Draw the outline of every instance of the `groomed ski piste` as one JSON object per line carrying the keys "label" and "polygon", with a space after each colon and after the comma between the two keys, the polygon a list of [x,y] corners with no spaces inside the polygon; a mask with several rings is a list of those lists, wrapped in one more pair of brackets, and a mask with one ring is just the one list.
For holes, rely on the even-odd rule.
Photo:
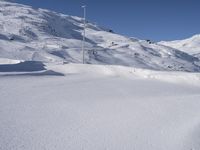
{"label": "groomed ski piste", "polygon": [[0,0],[0,150],[200,150],[200,62],[198,57],[200,52],[198,48],[200,39],[198,35],[186,40],[180,41],[155,43],[151,41],[134,38],[129,38],[115,33],[109,29],[87,22],[86,35],[86,64],[82,64],[82,53],[81,49],[83,25],[82,18],[66,15],[43,9],[33,9],[32,7]]}

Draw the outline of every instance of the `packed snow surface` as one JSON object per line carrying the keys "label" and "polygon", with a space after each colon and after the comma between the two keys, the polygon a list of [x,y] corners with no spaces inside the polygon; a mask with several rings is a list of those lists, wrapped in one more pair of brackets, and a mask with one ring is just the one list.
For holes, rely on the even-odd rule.
{"label": "packed snow surface", "polygon": [[199,150],[200,148],[200,85],[200,73],[169,72],[153,71],[126,67],[118,66],[86,65],[69,64],[63,65],[47,64],[45,68],[64,75],[60,76],[50,76],[47,74],[41,77],[39,72],[29,75],[30,72],[19,73],[1,72],[0,78],[0,150],[59,150],[63,149],[74,150],[103,150],[134,150]]}

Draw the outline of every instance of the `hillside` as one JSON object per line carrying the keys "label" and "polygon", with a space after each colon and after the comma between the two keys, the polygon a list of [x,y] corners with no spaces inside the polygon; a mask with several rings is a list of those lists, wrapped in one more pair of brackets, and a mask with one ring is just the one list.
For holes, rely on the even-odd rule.
{"label": "hillside", "polygon": [[[0,58],[9,59],[28,61],[39,61],[47,63],[51,62],[54,63],[62,62],[73,63],[82,63],[81,45],[83,26],[83,21],[80,17],[66,15],[43,9],[34,9],[31,7],[19,4],[4,1],[0,1]],[[139,40],[135,38],[130,38],[114,33],[110,29],[106,29],[100,26],[88,22],[86,32],[86,45],[87,49],[86,54],[86,62],[89,64],[96,64],[119,65],[130,66],[138,68],[143,68],[157,70],[195,71],[200,71],[199,63],[199,59],[186,53],[173,48],[154,43],[150,43],[144,40]]]}
{"label": "hillside", "polygon": [[169,41],[164,41],[160,42],[160,44],[172,47],[180,50],[192,55],[200,54],[200,35],[195,35],[191,37],[183,40]]}

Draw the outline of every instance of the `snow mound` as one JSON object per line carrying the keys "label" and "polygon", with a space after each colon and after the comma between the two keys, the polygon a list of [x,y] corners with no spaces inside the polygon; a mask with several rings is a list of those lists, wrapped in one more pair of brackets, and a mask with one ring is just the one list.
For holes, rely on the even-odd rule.
{"label": "snow mound", "polygon": [[5,64],[16,64],[22,62],[21,60],[17,60],[4,58],[0,58],[0,65]]}
{"label": "snow mound", "polygon": [[68,75],[72,74],[73,75],[77,75],[88,76],[88,75],[92,76],[96,76],[103,77],[101,76],[120,77],[126,77],[130,79],[140,79],[157,80],[165,82],[181,84],[188,84],[193,85],[200,86],[200,73],[196,73],[178,72],[174,72],[154,71],[145,69],[141,69],[130,67],[119,66],[107,65],[92,65],[72,64],[68,64],[64,65],[49,65],[45,67],[49,70],[53,70],[57,72],[59,72],[67,76]]}

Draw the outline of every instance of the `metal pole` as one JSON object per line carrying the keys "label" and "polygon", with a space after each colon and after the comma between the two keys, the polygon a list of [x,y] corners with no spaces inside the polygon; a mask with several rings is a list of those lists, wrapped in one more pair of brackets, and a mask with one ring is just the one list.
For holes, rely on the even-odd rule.
{"label": "metal pole", "polygon": [[83,57],[83,64],[85,64],[85,35],[86,31],[85,33],[86,25],[86,6],[82,6],[82,7],[84,10],[84,19],[83,17],[84,21],[84,27],[83,36],[82,47],[82,51],[83,55],[82,53]]}

